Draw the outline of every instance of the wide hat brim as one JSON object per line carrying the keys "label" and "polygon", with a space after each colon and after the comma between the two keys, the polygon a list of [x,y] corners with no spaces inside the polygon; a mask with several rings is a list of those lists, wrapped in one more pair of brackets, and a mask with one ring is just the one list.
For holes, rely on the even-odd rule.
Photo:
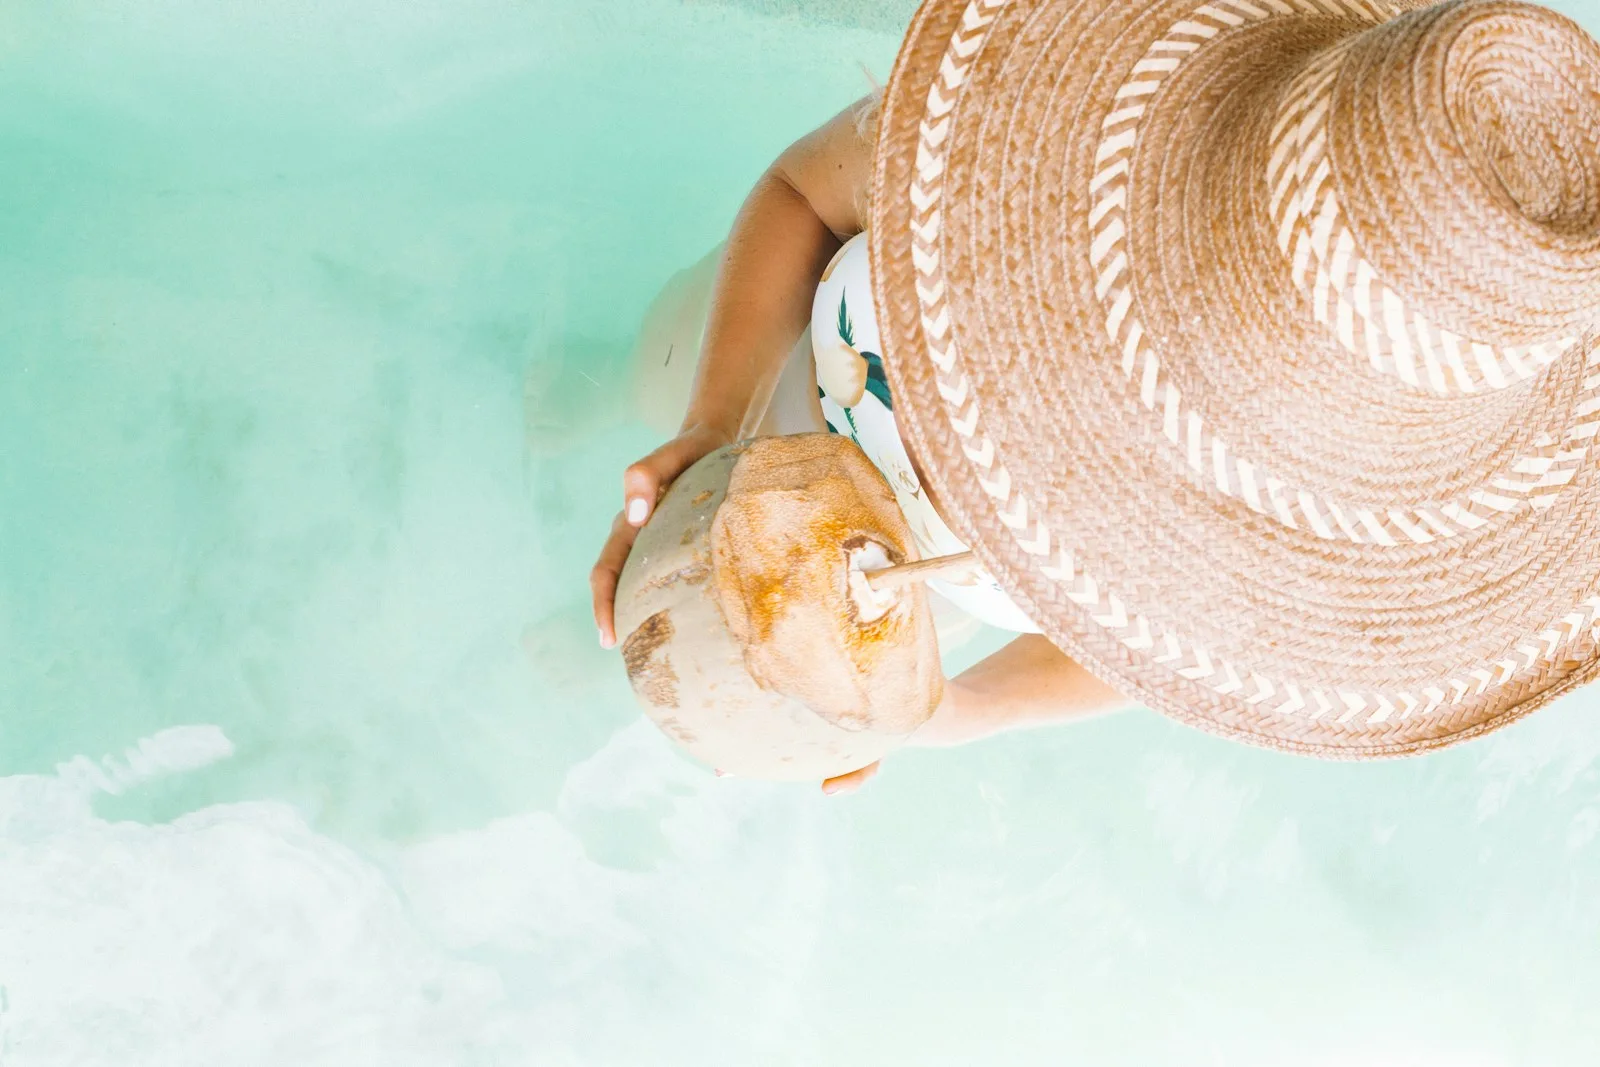
{"label": "wide hat brim", "polygon": [[897,417],[953,526],[1052,641],[1127,695],[1184,722],[1251,743],[1334,758],[1398,756],[1447,745],[1498,728],[1595,676],[1600,615],[1600,348],[1591,329],[1600,311],[1600,48],[1571,22],[1543,9],[1496,0],[1396,7],[1352,0],[927,0],[912,23],[884,98],[870,221],[876,303]]}

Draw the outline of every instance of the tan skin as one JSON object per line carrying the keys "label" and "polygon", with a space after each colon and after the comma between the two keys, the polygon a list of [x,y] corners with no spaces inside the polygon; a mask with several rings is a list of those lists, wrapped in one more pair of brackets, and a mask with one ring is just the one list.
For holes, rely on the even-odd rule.
{"label": "tan skin", "polygon": [[[675,478],[707,453],[759,432],[785,360],[809,324],[814,293],[825,267],[842,244],[864,228],[863,211],[872,168],[872,146],[857,127],[862,101],[793,144],[769,168],[746,199],[729,236],[715,284],[690,403],[678,435],[624,471],[624,502],[591,574],[594,615],[603,647],[615,647],[614,602],[618,576],[636,537],[658,499]],[[1128,702],[1039,635],[1022,635],[947,683],[941,705],[911,741],[929,747],[958,745],[1011,729],[1062,723],[1127,706]],[[853,792],[878,772],[877,763],[823,783],[826,793]]]}

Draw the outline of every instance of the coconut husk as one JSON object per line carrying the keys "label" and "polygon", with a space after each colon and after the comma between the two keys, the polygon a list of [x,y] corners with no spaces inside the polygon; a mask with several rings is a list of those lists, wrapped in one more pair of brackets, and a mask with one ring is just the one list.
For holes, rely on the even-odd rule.
{"label": "coconut husk", "polygon": [[728,774],[774,780],[817,780],[859,769],[893,750],[930,717],[942,694],[943,679],[931,610],[919,583],[876,592],[867,581],[867,572],[916,560],[913,540],[887,482],[850,440],[832,434],[804,434],[760,439],[711,453],[679,478],[641,531],[619,581],[615,615],[629,677],[648,715],[693,757]]}

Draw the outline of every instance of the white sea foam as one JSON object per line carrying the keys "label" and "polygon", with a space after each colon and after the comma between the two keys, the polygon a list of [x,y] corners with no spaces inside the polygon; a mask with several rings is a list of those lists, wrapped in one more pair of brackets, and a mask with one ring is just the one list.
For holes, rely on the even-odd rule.
{"label": "white sea foam", "polygon": [[230,757],[235,749],[219,727],[205,725],[170,727],[142,740],[126,750],[121,759],[106,757],[97,761],[79,756],[56,767],[57,776],[64,784],[74,787],[116,794],[165,776],[199,769]]}
{"label": "white sea foam", "polygon": [[[232,748],[214,727],[164,731],[131,747],[121,759],[73,759],[58,774],[0,778],[0,1021],[4,1067],[209,1067],[484,1064],[689,1063],[705,996],[738,1014],[744,1036],[729,1052],[754,1063],[804,1023],[789,982],[810,963],[829,899],[821,851],[806,842],[827,810],[820,800],[758,785],[717,782],[684,763],[643,720],[629,725],[569,773],[557,813],[532,812],[416,843],[385,857],[364,855],[317,832],[289,805],[261,802],[214,805],[159,826],[107,821],[92,811],[94,795],[221,759]],[[640,840],[631,869],[590,857],[584,831],[614,835],[630,827]],[[620,974],[683,975],[684,986],[641,999],[617,984]],[[757,823],[786,829],[753,848],[749,831]],[[626,1016],[636,1025],[597,1033],[593,1021]]]}

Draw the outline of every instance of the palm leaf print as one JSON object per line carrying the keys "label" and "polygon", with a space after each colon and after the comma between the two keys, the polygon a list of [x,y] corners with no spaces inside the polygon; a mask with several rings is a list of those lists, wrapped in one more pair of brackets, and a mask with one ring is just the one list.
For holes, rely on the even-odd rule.
{"label": "palm leaf print", "polygon": [[894,411],[888,384],[881,357],[872,352],[861,352],[868,365],[868,374],[866,387],[889,411]]}

